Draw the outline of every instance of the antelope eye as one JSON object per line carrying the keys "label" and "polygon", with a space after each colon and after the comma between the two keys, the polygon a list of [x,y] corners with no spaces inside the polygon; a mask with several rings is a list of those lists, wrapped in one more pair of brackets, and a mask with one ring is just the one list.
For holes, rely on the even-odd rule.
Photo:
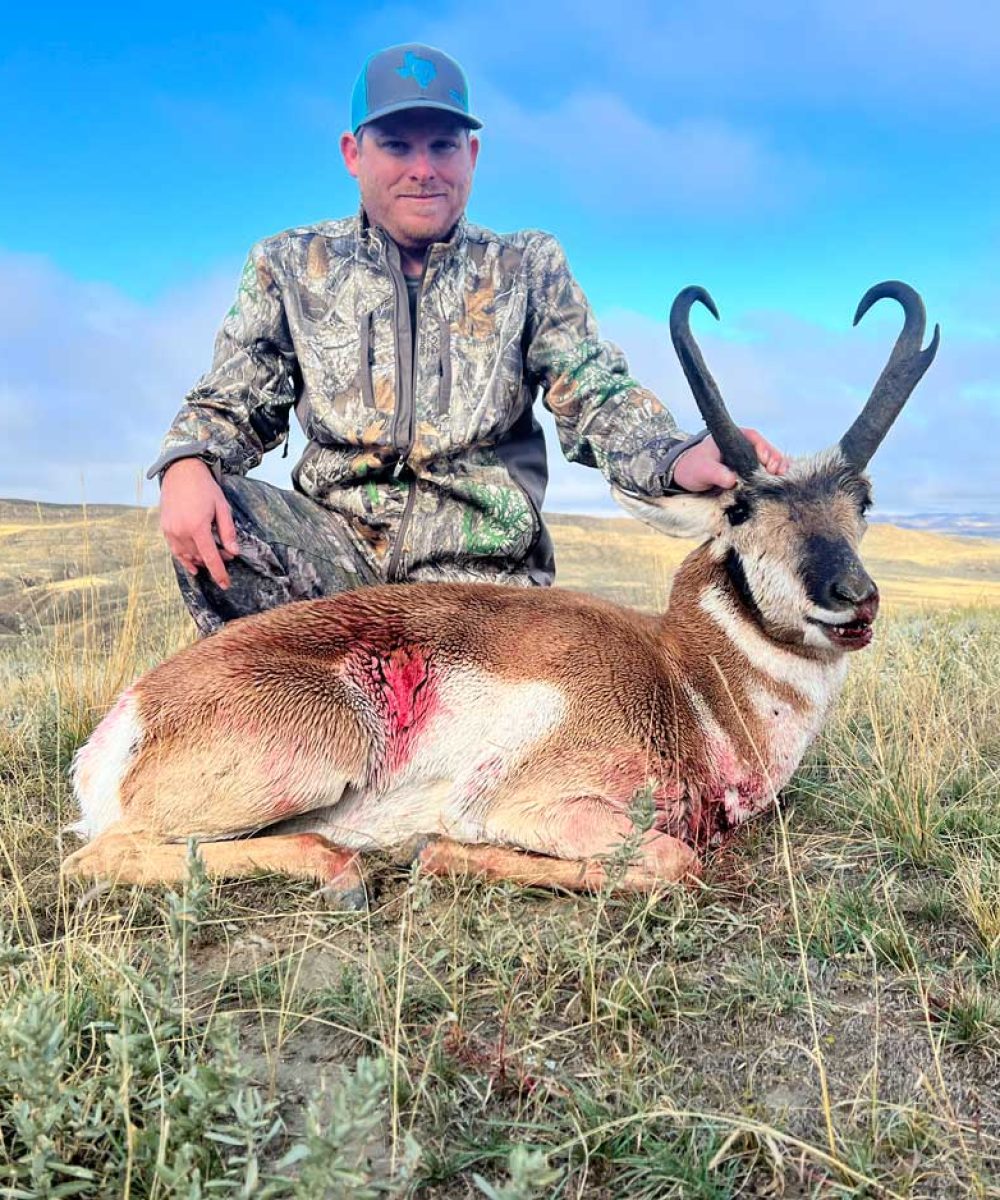
{"label": "antelope eye", "polygon": [[866,495],[860,499],[859,510],[861,515],[865,516],[872,507],[873,501],[870,495]]}
{"label": "antelope eye", "polygon": [[743,499],[739,499],[726,510],[726,516],[731,526],[738,526],[747,520],[751,514],[751,508],[748,502]]}

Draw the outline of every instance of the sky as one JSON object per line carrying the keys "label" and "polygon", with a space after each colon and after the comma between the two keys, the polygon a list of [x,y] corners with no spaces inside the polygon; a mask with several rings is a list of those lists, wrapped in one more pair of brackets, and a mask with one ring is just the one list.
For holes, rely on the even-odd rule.
{"label": "sky", "polygon": [[[943,333],[940,353],[871,466],[882,511],[999,512],[1000,496],[1000,23],[987,0],[816,0],[721,0],[711,5],[551,0],[547,3],[239,4],[71,5],[56,2],[7,13],[0,62],[0,429],[0,495],[64,502],[156,502],[156,487],[139,482],[183,396],[209,364],[214,337],[250,244],[281,229],[354,212],[358,194],[338,155],[353,80],[370,51],[413,39],[440,46],[459,59],[470,77],[472,108],[486,123],[469,216],[493,229],[543,228],[559,237],[608,337],[626,350],[633,374],[658,394],[688,431],[701,424],[666,337],[666,314],[675,292],[692,282],[710,289],[723,321],[697,313],[693,326],[734,417],[796,455],[835,443],[865,401],[900,327],[899,307],[884,300],[853,330],[855,304],[874,281],[899,277],[917,287]],[[549,510],[611,512],[607,486],[598,472],[563,462],[553,448]],[[269,455],[259,474],[285,484],[303,439],[298,433],[288,458]]]}

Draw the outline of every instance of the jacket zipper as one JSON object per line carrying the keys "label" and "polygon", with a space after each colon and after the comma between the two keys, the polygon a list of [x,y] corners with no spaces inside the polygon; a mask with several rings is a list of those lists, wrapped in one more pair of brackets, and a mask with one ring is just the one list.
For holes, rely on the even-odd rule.
{"label": "jacket zipper", "polygon": [[[404,371],[402,349],[397,333],[397,410],[393,426],[393,439],[399,446],[399,457],[393,471],[393,477],[398,481],[407,467],[406,458],[412,448],[415,435],[415,381],[418,356],[420,303],[426,266],[426,260],[414,312],[415,331],[410,329],[409,316],[409,303],[406,280],[394,263],[389,263],[399,310],[406,316],[406,330],[409,354],[409,372]],[[399,569],[406,531],[416,499],[416,478],[411,470],[404,508],[386,572],[387,580],[391,582],[399,581]],[[398,437],[403,415],[406,421],[405,442]]]}
{"label": "jacket zipper", "polygon": [[365,406],[371,410],[375,410],[375,402],[372,370],[373,362],[371,338],[371,333],[373,314],[369,312],[363,315],[360,320],[360,350],[361,390]]}
{"label": "jacket zipper", "polygon": [[451,373],[450,340],[450,328],[446,319],[440,317],[439,322],[440,356],[439,367],[439,385],[437,409],[439,415],[443,416],[449,409],[452,380]]}

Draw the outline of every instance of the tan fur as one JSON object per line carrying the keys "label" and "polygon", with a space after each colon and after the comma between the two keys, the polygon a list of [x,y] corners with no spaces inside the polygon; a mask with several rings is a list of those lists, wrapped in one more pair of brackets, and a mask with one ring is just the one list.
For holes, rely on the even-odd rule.
{"label": "tan fur", "polygon": [[[863,527],[850,494],[810,498],[805,486],[801,496],[762,495],[753,521],[730,529],[724,514],[737,495],[686,501],[681,524],[704,518],[713,538],[687,558],[675,578],[668,612],[655,618],[573,592],[476,585],[411,585],[370,588],[280,608],[231,625],[152,670],[132,690],[142,737],[120,783],[121,818],[65,863],[67,872],[141,882],[176,879],[183,868],[183,840],[198,836],[210,870],[228,875],[266,868],[358,886],[349,848],[392,847],[410,835],[441,839],[422,856],[428,868],[587,889],[608,880],[604,862],[634,835],[632,805],[643,794],[655,804],[655,826],[635,841],[633,862],[615,884],[625,890],[647,891],[698,869],[696,850],[771,803],[819,726],[842,678],[839,650],[807,644],[808,612],[795,555],[802,533],[859,540]],[[406,764],[385,777],[386,746],[366,692],[370,654],[372,680],[426,670],[425,692],[415,688],[400,722],[419,722],[418,697],[435,697],[434,721],[413,741]],[[735,550],[761,576],[762,612],[751,613],[726,568],[726,554]],[[489,714],[516,710],[522,694],[538,706],[520,726],[489,728]],[[440,728],[480,729],[478,714],[488,723],[471,744],[434,743]],[[676,521],[666,500],[657,503],[667,525]],[[401,820],[383,820],[397,804]],[[460,783],[466,760],[473,774]]]}
{"label": "tan fur", "polygon": [[686,875],[697,875],[701,869],[692,849],[678,842],[667,848],[661,858],[661,872],[651,871],[646,863],[625,866],[617,872],[612,864],[598,860],[566,861],[547,856],[533,855],[496,846],[470,846],[440,838],[419,854],[421,866],[431,874],[447,876],[475,875],[492,880],[506,880],[528,887],[556,887],[572,891],[599,891],[610,883],[624,891],[651,892]]}
{"label": "tan fur", "polygon": [[[349,892],[363,886],[355,855],[332,846],[318,835],[309,833],[295,836],[278,836],[229,842],[199,844],[199,851],[208,874],[225,877],[249,876],[262,871],[275,871],[294,877],[312,879],[337,891]],[[142,831],[121,828],[106,833],[72,856],[63,867],[66,874],[82,876],[99,875],[118,883],[141,884],[183,882],[187,869],[187,846],[182,844],[165,844]]]}

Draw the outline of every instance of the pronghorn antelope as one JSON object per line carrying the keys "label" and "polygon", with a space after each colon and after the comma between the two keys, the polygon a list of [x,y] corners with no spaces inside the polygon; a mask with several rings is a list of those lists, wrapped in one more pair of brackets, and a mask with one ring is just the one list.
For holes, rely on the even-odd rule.
{"label": "pronghorn antelope", "polygon": [[[832,450],[795,461],[783,478],[764,473],[749,442],[731,420],[688,326],[696,300],[718,315],[707,291],[685,288],[670,310],[671,336],[706,424],[740,482],[729,492],[650,499],[617,494],[625,509],[667,533],[701,539],[675,576],[667,612],[655,618],[569,591],[454,584],[387,585],[289,605],[230,625],[157,667],[124,692],[76,757],[72,775],[83,817],[77,830],[92,840],[65,862],[66,873],[146,883],[183,876],[186,840],[196,836],[208,871],[234,877],[263,869],[314,878],[348,902],[363,896],[358,851],[419,846],[425,868],[582,889],[603,885],[622,842],[635,853],[612,881],[623,890],[645,891],[698,870],[699,850],[772,804],[815,736],[846,675],[846,653],[869,644],[879,593],[856,556],[870,499],[865,466],[936,353],[938,333],[924,350],[925,309],[914,289],[892,281],[868,290],[854,323],[880,298],[893,297],[905,308],[905,325],[862,413]],[[634,798],[645,789],[654,812],[652,827],[636,832]]]}

